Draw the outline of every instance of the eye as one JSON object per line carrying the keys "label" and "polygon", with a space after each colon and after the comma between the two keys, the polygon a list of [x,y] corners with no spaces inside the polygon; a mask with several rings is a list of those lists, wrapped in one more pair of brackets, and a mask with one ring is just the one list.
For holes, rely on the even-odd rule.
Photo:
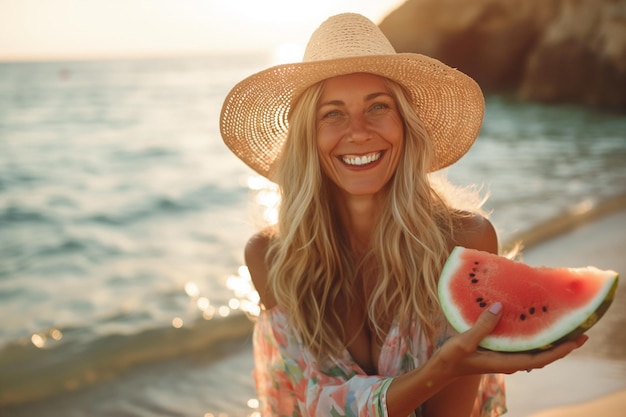
{"label": "eye", "polygon": [[388,103],[382,102],[377,102],[371,105],[369,110],[372,112],[380,112],[385,111],[390,109],[391,107]]}
{"label": "eye", "polygon": [[341,116],[341,112],[338,110],[332,110],[323,114],[322,119],[336,118]]}

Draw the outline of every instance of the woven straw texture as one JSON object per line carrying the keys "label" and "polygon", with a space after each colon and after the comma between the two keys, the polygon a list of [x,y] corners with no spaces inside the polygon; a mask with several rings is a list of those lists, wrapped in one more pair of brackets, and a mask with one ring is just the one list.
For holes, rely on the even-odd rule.
{"label": "woven straw texture", "polygon": [[358,14],[346,13],[330,17],[312,35],[301,63],[278,65],[250,76],[239,83],[230,91],[222,107],[220,129],[224,141],[233,153],[259,174],[271,179],[272,166],[279,156],[287,134],[290,105],[308,87],[327,78],[352,73],[370,73],[389,78],[404,86],[410,94],[415,109],[434,143],[436,157],[430,172],[449,166],[465,154],[478,136],[484,115],[484,99],[479,86],[470,77],[436,60],[420,54],[397,54],[382,32],[373,22]]}

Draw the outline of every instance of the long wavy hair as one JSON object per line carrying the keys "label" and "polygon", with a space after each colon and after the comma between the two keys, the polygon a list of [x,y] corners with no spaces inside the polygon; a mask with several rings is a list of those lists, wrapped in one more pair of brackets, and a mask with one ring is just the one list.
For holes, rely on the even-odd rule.
{"label": "long wavy hair", "polygon": [[288,136],[274,172],[274,181],[279,185],[281,196],[276,232],[268,252],[269,286],[279,305],[286,310],[290,323],[298,332],[303,342],[318,359],[341,356],[346,342],[343,325],[345,318],[335,306],[353,306],[357,296],[355,281],[362,273],[375,274],[374,284],[368,291],[367,308],[369,325],[382,341],[389,324],[396,320],[400,323],[419,323],[431,343],[438,334],[433,320],[440,312],[436,291],[437,279],[449,253],[457,219],[466,213],[451,207],[429,178],[428,170],[434,154],[431,141],[402,87],[396,83],[386,80],[404,122],[404,148],[396,172],[383,192],[386,193],[382,210],[375,221],[369,249],[360,262],[355,262],[347,239],[342,231],[341,221],[332,203],[332,183],[320,166],[316,142],[316,106],[324,86],[324,81],[311,87],[292,106]]}

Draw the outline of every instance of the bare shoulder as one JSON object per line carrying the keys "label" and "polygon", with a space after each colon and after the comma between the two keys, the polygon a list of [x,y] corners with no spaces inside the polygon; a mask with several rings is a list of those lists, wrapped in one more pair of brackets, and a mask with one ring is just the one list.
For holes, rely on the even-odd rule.
{"label": "bare shoulder", "polygon": [[460,219],[455,235],[455,245],[484,251],[494,253],[498,253],[498,241],[497,234],[493,225],[487,218],[479,214],[467,214]]}
{"label": "bare shoulder", "polygon": [[272,233],[268,230],[263,230],[253,235],[247,242],[244,253],[246,263],[253,283],[260,296],[262,304],[268,309],[272,308],[276,303],[268,284],[268,272],[267,255],[271,240]]}

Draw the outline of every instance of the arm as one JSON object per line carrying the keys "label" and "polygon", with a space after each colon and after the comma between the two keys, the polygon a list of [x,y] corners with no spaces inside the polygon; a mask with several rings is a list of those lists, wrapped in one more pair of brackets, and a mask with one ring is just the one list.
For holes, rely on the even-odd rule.
{"label": "arm", "polygon": [[[495,302],[489,309],[484,311],[471,329],[448,340],[422,367],[396,378],[390,386],[387,395],[388,416],[408,416],[412,410],[424,403],[428,416],[469,416],[472,410],[471,397],[476,395],[476,379],[469,379],[481,374],[500,373],[510,374],[521,370],[541,368],[565,356],[583,344],[587,340],[587,336],[582,336],[575,340],[557,346],[549,350],[537,353],[523,353],[509,354],[478,349],[478,343],[494,329],[501,315],[501,304]],[[461,397],[448,397],[455,394],[458,389]],[[466,404],[455,404],[465,398]]]}
{"label": "arm", "polygon": [[[286,322],[286,318],[281,322],[280,315],[273,316],[271,329],[284,363],[281,371],[287,375],[298,402],[311,415],[321,416],[344,415],[406,417],[423,404],[432,416],[471,415],[471,398],[476,396],[477,375],[488,373],[511,373],[521,370],[541,367],[565,355],[583,343],[583,339],[567,343],[543,353],[510,355],[477,350],[478,343],[495,327],[501,313],[485,311],[473,328],[448,340],[423,366],[399,377],[389,378],[359,374],[345,361],[322,372],[319,366],[298,341]],[[251,238],[246,248],[246,260],[251,276],[263,303],[268,311],[277,305],[267,285],[266,255],[270,236],[260,233]],[[460,408],[451,408],[458,400]],[[450,395],[459,395],[450,400]]]}
{"label": "arm", "polygon": [[[470,330],[451,339],[431,359],[429,365],[437,365],[438,371],[448,375],[453,374],[451,382],[426,401],[424,409],[426,415],[430,417],[439,416],[468,416],[472,413],[477,396],[477,390],[483,374],[509,374],[525,369],[540,368],[563,357],[586,341],[586,336],[578,339],[567,346],[563,346],[538,354],[510,354],[478,350],[478,343],[493,330],[501,314],[500,305],[494,305],[480,317],[477,324]],[[497,236],[492,224],[481,216],[466,217],[461,224],[454,245],[495,253],[499,253]],[[462,363],[468,361],[469,369]]]}
{"label": "arm", "polygon": [[[487,351],[478,349],[478,343],[494,329],[502,313],[500,303],[495,303],[481,315],[477,323],[469,330],[450,339],[420,368],[397,378],[391,385],[387,394],[387,403],[390,416],[406,416],[418,405],[424,402],[424,412],[428,417],[468,416],[472,414],[480,379],[483,374],[500,373],[510,374],[522,370],[542,367],[565,356],[585,342],[586,336],[544,352],[532,354],[510,354]],[[465,217],[457,232],[456,241],[452,244],[494,253],[498,252],[497,235],[491,223],[481,216]]]}
{"label": "arm", "polygon": [[259,294],[261,302],[267,310],[272,309],[277,303],[268,285],[268,267],[266,257],[269,248],[271,237],[271,232],[267,229],[253,235],[248,241],[244,253],[245,261],[248,268],[255,288]]}

